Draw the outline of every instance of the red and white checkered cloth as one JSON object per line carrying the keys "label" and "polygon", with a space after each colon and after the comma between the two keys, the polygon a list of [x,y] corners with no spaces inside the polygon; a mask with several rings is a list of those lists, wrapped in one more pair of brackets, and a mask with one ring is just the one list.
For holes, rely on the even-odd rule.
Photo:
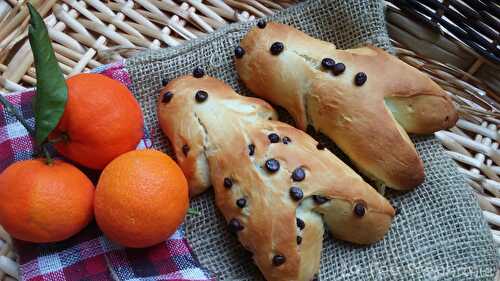
{"label": "red and white checkered cloth", "polygon": [[[90,281],[123,280],[166,280],[173,281],[202,280],[216,280],[213,276],[199,264],[185,238],[182,225],[167,241],[146,249],[130,249],[124,248],[108,240],[97,227],[95,223],[92,223],[81,232],[68,240],[59,243],[39,244],[16,241],[16,245],[20,258],[20,279],[29,281],[54,280],[86,280]],[[22,125],[0,105],[0,172],[14,162],[32,158],[34,142]],[[35,126],[31,104],[31,100],[36,93],[32,90],[6,95],[7,99],[14,105],[31,126]],[[122,61],[95,69],[95,72],[101,73],[130,86],[131,82]],[[140,147],[148,147],[150,143],[146,135],[141,142]],[[95,173],[89,172],[89,176],[93,179],[98,179]]]}

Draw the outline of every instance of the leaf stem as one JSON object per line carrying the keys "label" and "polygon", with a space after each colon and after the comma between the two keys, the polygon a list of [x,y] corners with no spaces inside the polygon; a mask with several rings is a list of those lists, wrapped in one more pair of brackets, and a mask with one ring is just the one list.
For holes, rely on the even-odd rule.
{"label": "leaf stem", "polygon": [[1,94],[0,95],[0,102],[4,107],[6,110],[6,112],[12,114],[26,129],[33,138],[34,136],[34,129],[28,125],[26,121],[14,106]]}
{"label": "leaf stem", "polygon": [[52,166],[53,161],[51,156],[48,150],[46,145],[42,145],[42,150],[45,157],[46,164],[50,166],[51,164]]}

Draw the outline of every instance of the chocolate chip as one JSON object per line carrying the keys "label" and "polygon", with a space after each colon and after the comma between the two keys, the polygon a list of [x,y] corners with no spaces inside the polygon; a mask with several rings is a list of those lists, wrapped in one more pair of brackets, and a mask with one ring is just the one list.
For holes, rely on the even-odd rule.
{"label": "chocolate chip", "polygon": [[245,207],[247,202],[245,198],[241,198],[236,201],[236,205],[240,208],[244,208]]}
{"label": "chocolate chip", "polygon": [[281,140],[280,139],[279,135],[275,134],[276,133],[272,133],[268,135],[268,138],[271,143],[277,143]]}
{"label": "chocolate chip", "polygon": [[317,274],[315,274],[313,278],[313,279],[310,280],[312,281],[319,281],[319,278]]}
{"label": "chocolate chip", "polygon": [[268,159],[265,163],[265,165],[266,169],[270,172],[276,172],[280,169],[280,165],[278,161],[275,159]]}
{"label": "chocolate chip", "polygon": [[169,82],[168,79],[165,78],[161,80],[163,81],[161,82],[162,84],[162,86],[166,86],[168,83]]}
{"label": "chocolate chip", "polygon": [[284,256],[280,255],[275,255],[273,258],[273,265],[275,266],[279,266],[285,263],[286,262],[286,258]]}
{"label": "chocolate chip", "polygon": [[322,67],[326,69],[333,69],[333,68],[335,65],[335,61],[333,59],[329,58],[324,58],[321,63]]}
{"label": "chocolate chip", "polygon": [[249,156],[253,156],[255,152],[255,145],[253,144],[249,144],[248,147],[249,152]]}
{"label": "chocolate chip", "polygon": [[302,237],[301,236],[297,236],[296,239],[297,244],[300,245],[302,242]]}
{"label": "chocolate chip", "polygon": [[231,179],[229,178],[224,178],[223,183],[224,187],[229,189],[230,188],[232,187],[233,183]]}
{"label": "chocolate chip", "polygon": [[267,23],[263,20],[259,20],[257,24],[258,27],[262,29],[264,29],[266,27]]}
{"label": "chocolate chip", "polygon": [[295,181],[299,181],[299,182],[305,179],[305,172],[303,168],[299,167],[292,172],[292,179]]}
{"label": "chocolate chip", "polygon": [[245,54],[245,50],[240,46],[236,47],[234,51],[235,53],[236,58],[242,58],[244,55]]}
{"label": "chocolate chip", "polygon": [[333,68],[332,71],[332,73],[336,76],[342,74],[345,70],[345,64],[341,63],[336,63]]}
{"label": "chocolate chip", "polygon": [[303,190],[302,192],[301,188],[297,187],[293,186],[295,187],[291,187],[289,191],[291,197],[296,201],[298,201],[302,199],[304,195],[303,194]]}
{"label": "chocolate chip", "polygon": [[200,90],[196,92],[195,97],[196,101],[199,103],[204,102],[208,97],[208,93],[206,91]]}
{"label": "chocolate chip", "polygon": [[302,230],[305,228],[305,222],[299,218],[296,218],[296,224],[299,229]]}
{"label": "chocolate chip", "polygon": [[397,207],[394,207],[395,211],[395,216],[399,215],[401,212],[401,208]]}
{"label": "chocolate chip", "polygon": [[196,78],[202,78],[205,74],[204,69],[198,66],[193,70],[193,76]]}
{"label": "chocolate chip", "polygon": [[282,140],[283,144],[287,144],[291,142],[291,139],[289,137],[285,136]]}
{"label": "chocolate chip", "polygon": [[354,206],[354,211],[355,215],[359,217],[363,217],[365,214],[365,206],[361,203],[356,203],[355,208]]}
{"label": "chocolate chip", "polygon": [[279,42],[274,42],[276,43],[273,43],[270,49],[271,54],[274,55],[278,55],[283,51],[284,47],[283,43]]}
{"label": "chocolate chip", "polygon": [[231,219],[228,224],[229,231],[235,233],[244,229],[244,227],[238,219]]}
{"label": "chocolate chip", "polygon": [[355,85],[360,86],[364,84],[367,80],[367,75],[363,72],[358,72],[355,76],[354,83],[355,81]]}
{"label": "chocolate chip", "polygon": [[162,99],[162,103],[169,103],[173,97],[174,96],[173,93],[168,91],[169,92],[164,93]]}
{"label": "chocolate chip", "polygon": [[316,146],[317,149],[320,150],[324,150],[325,149],[325,145],[320,142],[318,142],[318,144]]}
{"label": "chocolate chip", "polygon": [[190,149],[188,145],[186,144],[184,144],[182,148],[182,153],[183,151],[184,156],[187,156]]}
{"label": "chocolate chip", "polygon": [[323,204],[325,203],[330,200],[326,197],[318,195],[313,195],[312,197],[316,204]]}

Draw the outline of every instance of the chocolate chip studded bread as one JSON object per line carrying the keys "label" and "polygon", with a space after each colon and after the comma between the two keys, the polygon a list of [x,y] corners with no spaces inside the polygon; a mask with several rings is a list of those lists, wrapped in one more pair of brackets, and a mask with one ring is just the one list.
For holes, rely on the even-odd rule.
{"label": "chocolate chip studded bread", "polygon": [[196,76],[186,76],[171,81],[160,93],[158,104],[158,116],[162,130],[171,141],[179,163],[188,178],[192,194],[197,194],[214,185],[216,204],[226,219],[230,231],[235,232],[243,245],[253,253],[253,258],[267,280],[311,280],[318,271],[325,223],[335,237],[360,244],[372,243],[382,238],[389,229],[394,213],[392,206],[359,176],[330,152],[322,147],[307,134],[284,123],[277,121],[275,111],[263,100],[238,95],[229,86],[218,80],[195,72]]}
{"label": "chocolate chip studded bread", "polygon": [[424,179],[423,164],[406,132],[418,134],[427,134],[453,126],[457,119],[457,114],[451,101],[440,87],[422,73],[380,49],[372,47],[344,50],[337,50],[333,44],[315,39],[289,26],[275,23],[261,23],[245,36],[240,45],[235,49],[236,67],[240,77],[251,91],[258,96],[287,109],[294,118],[298,128],[304,130],[309,124],[331,138],[353,161],[360,170],[368,176],[396,189],[408,189],[419,185]]}

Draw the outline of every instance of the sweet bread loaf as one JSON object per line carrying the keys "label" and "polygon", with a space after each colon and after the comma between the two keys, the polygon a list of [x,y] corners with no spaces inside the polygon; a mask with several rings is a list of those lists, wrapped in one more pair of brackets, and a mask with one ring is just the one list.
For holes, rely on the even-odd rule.
{"label": "sweet bread loaf", "polygon": [[235,232],[244,247],[253,253],[253,258],[267,280],[308,281],[318,272],[325,223],[334,237],[360,244],[372,243],[383,238],[389,228],[395,212],[391,205],[347,165],[305,133],[287,124],[277,121],[277,116],[271,106],[262,100],[238,95],[229,86],[218,80],[207,76],[197,68],[194,76],[184,76],[171,81],[160,93],[158,103],[158,115],[160,126],[172,144],[177,160],[189,181],[191,195],[197,195],[213,185],[215,192],[216,204],[226,219],[230,231]]}
{"label": "sweet bread loaf", "polygon": [[406,132],[418,134],[427,134],[453,126],[457,119],[457,114],[450,99],[440,87],[421,72],[378,48],[372,47],[344,50],[337,50],[335,45],[311,37],[287,25],[261,22],[258,26],[249,31],[235,51],[236,68],[240,77],[248,88],[256,95],[285,108],[295,119],[297,127],[303,130],[309,125],[331,138],[351,159],[362,173],[395,189],[410,189],[422,183],[424,179],[424,171],[423,164]]}

